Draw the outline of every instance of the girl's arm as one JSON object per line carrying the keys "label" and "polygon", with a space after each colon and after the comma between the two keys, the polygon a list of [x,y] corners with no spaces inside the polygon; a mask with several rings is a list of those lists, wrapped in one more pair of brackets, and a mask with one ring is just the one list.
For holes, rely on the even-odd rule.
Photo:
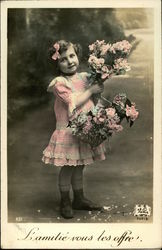
{"label": "girl's arm", "polygon": [[101,85],[96,84],[94,85],[93,85],[88,89],[86,90],[76,98],[75,103],[76,107],[78,107],[85,103],[93,94],[98,94],[103,92],[104,86],[100,84]]}

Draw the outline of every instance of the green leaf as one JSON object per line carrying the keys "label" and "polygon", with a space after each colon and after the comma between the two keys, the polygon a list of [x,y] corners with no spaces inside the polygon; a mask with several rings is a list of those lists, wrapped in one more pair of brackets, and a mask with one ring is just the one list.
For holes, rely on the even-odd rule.
{"label": "green leaf", "polygon": [[125,104],[125,108],[126,106],[127,104],[130,108],[131,106],[131,102],[127,97]]}

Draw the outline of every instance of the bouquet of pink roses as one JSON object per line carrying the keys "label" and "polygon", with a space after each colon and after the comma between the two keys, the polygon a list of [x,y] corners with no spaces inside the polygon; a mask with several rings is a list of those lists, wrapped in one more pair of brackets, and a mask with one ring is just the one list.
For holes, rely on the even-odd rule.
{"label": "bouquet of pink roses", "polygon": [[89,46],[90,55],[89,56],[88,62],[90,69],[90,80],[92,83],[96,81],[100,83],[107,79],[109,79],[112,75],[116,75],[125,74],[126,71],[130,70],[130,66],[128,65],[127,58],[130,52],[132,46],[131,45],[127,40],[123,40],[112,44],[108,43],[107,43],[103,40],[101,41],[97,40],[97,41],[90,45]]}
{"label": "bouquet of pink roses", "polygon": [[130,101],[126,96],[125,94],[119,94],[114,97],[113,101],[110,106],[106,108],[101,106],[97,105],[91,110],[87,113],[81,113],[70,121],[68,126],[72,129],[72,134],[76,136],[81,140],[88,143],[93,147],[95,147],[101,144],[102,142],[115,133],[122,131],[123,129],[121,122],[125,117],[129,123],[130,120],[130,126],[132,126],[134,122],[137,118],[139,113],[138,112],[135,107],[135,104],[130,102]]}

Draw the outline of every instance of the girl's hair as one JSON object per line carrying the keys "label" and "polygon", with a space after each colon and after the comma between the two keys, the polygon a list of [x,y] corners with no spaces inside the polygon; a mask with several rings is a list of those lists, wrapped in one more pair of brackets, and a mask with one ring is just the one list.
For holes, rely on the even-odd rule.
{"label": "girl's hair", "polygon": [[[52,57],[57,51],[60,55],[61,54],[64,52],[71,46],[73,47],[75,52],[78,57],[79,60],[81,58],[82,50],[81,45],[79,44],[75,44],[71,42],[64,40],[60,40],[56,42],[49,48],[49,54],[50,60],[53,64],[55,69],[55,73],[58,74],[60,73],[58,66],[58,59],[54,60],[53,61]],[[56,44],[58,44],[59,45],[59,49],[57,49],[53,46]]]}

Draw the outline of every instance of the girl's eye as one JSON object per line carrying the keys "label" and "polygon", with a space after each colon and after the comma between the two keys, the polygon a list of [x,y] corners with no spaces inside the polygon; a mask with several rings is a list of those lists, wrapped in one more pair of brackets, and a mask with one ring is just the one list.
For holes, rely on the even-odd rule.
{"label": "girl's eye", "polygon": [[62,58],[61,57],[60,62],[65,62],[66,60],[66,58]]}
{"label": "girl's eye", "polygon": [[71,54],[70,56],[71,58],[75,57],[75,54]]}

